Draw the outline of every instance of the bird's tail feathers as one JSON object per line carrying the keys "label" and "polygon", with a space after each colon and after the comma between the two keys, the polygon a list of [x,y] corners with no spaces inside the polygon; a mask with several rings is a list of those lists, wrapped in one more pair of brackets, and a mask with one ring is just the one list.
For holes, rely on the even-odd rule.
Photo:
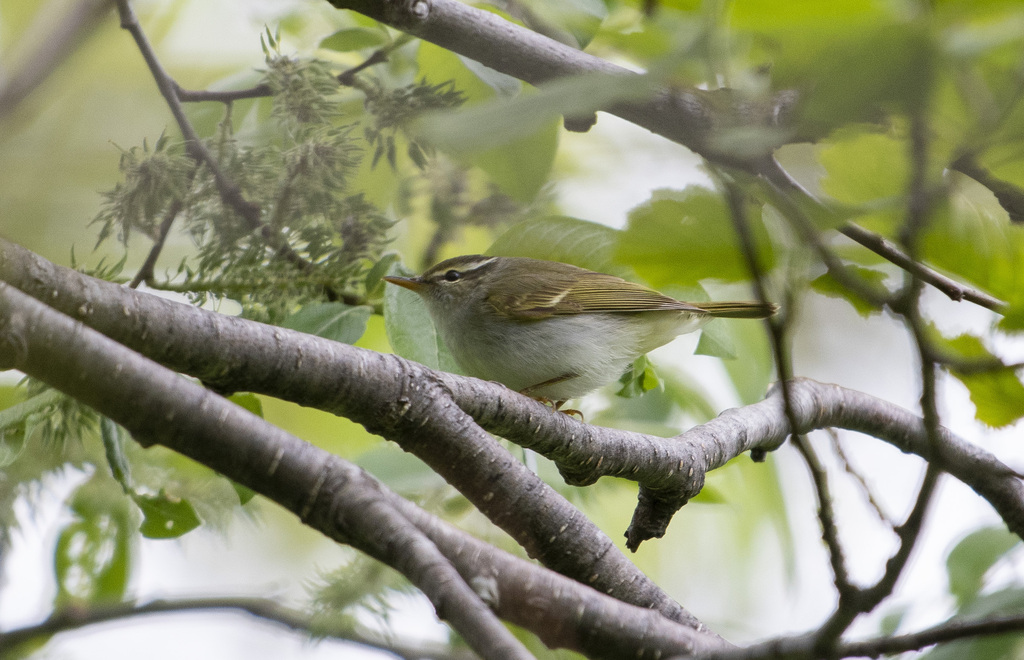
{"label": "bird's tail feathers", "polygon": [[692,303],[706,312],[712,317],[729,318],[757,319],[770,317],[778,311],[779,306],[773,303],[749,302],[702,302],[704,303]]}

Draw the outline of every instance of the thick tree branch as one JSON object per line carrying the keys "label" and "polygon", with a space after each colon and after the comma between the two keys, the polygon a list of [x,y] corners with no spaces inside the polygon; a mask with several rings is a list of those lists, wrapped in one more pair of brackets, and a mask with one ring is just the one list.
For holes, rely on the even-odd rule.
{"label": "thick tree branch", "polygon": [[[700,623],[645,576],[596,526],[473,423],[457,405],[443,405],[451,399],[445,374],[434,373],[418,364],[291,331],[218,314],[126,289],[55,265],[0,238],[0,278],[167,367],[189,374],[224,391],[255,391],[343,415],[396,442],[428,463],[498,525],[507,531],[548,567],[625,601],[661,612],[664,616],[703,629]],[[560,419],[540,403],[516,395],[514,406],[526,406],[532,415]]]}
{"label": "thick tree branch", "polygon": [[[359,421],[370,415],[369,426],[380,425],[379,418],[431,394],[443,397],[420,411],[433,416],[448,398],[486,429],[554,460],[570,484],[589,485],[602,476],[617,476],[637,481],[663,512],[649,533],[658,537],[676,510],[701,490],[705,473],[754,448],[772,450],[790,434],[777,388],[763,402],[722,413],[718,418],[671,439],[586,425],[494,383],[432,371],[414,363],[303,334],[229,317],[136,292],[62,268],[0,238],[0,278],[174,370],[187,373],[226,390],[250,390],[341,414]],[[1024,537],[1024,490],[1018,474],[989,453],[941,428],[938,452],[931,451],[921,417],[870,395],[808,380],[795,380],[791,386],[800,432],[830,427],[859,431],[926,458],[971,487],[995,507],[1012,531]],[[428,453],[423,456],[456,483],[500,525],[518,520],[522,503],[497,509],[488,461],[502,461],[502,469],[516,470],[517,461],[506,462],[484,441],[468,452],[451,449],[450,460],[465,461],[486,475],[481,481],[443,464]],[[644,596],[619,597],[639,604],[661,602],[638,572],[622,565],[598,538],[587,537],[585,545],[596,543],[603,549],[598,554],[581,547],[577,559],[586,568],[603,567],[579,577],[584,581],[596,574],[606,591],[640,586]],[[548,531],[570,545],[575,541],[560,528],[583,517],[575,508],[549,498],[533,502],[556,520]],[[440,444],[460,434],[458,425],[436,438]],[[543,551],[566,552],[559,544]],[[410,444],[412,449],[429,451],[431,447]],[[525,530],[542,523],[525,522]],[[509,497],[522,498],[518,489]],[[587,565],[587,556],[599,563]]]}
{"label": "thick tree branch", "polygon": [[[6,284],[0,286],[0,366],[19,369],[86,404],[125,427],[143,445],[161,444],[196,460],[281,504],[309,525],[397,569],[426,594],[441,617],[450,621],[481,657],[495,659],[532,657],[497,619],[434,545],[383,497],[383,486],[354,466],[326,452],[320,452],[221,397],[188,381]],[[132,392],[132,402],[126,406],[124,392]]]}
{"label": "thick tree branch", "polygon": [[[495,14],[474,8],[453,0],[327,0],[337,8],[353,10],[536,86],[560,78],[596,73],[623,76],[641,75],[504,20]],[[648,101],[616,104],[602,109],[686,147],[715,164],[733,167],[761,176],[801,202],[820,203],[782,170],[770,152],[743,154],[728,148],[729,139],[721,139],[737,126],[784,129],[798,101],[798,93],[785,90],[766,102],[753,103],[728,89],[711,91],[680,87],[664,90]],[[965,300],[999,312],[1005,303],[989,295],[966,286],[912,259],[889,241],[850,222],[839,229],[845,235],[935,287],[955,301]]]}
{"label": "thick tree branch", "polygon": [[[638,76],[634,72],[508,21],[491,12],[483,11],[454,0],[329,0],[336,8],[352,10],[481,63],[498,71],[535,85],[566,77],[598,73],[616,76]],[[725,147],[725,141],[718,139],[722,133],[736,126],[776,126],[795,101],[792,93],[784,93],[763,105],[730,96],[731,104],[723,101],[729,90],[719,92],[680,87],[658,93],[653,99],[634,103],[625,102],[601,109],[681,144],[713,161],[755,171],[769,154],[741,154]]]}
{"label": "thick tree branch", "polygon": [[[467,538],[454,553],[451,542],[439,544],[430,537],[453,532],[415,510],[408,516],[410,506],[363,471],[340,458],[300,441],[221,397],[183,378],[4,283],[0,288],[0,365],[19,369],[54,386],[121,424],[145,445],[159,443],[200,462],[287,507],[305,523],[396,568],[429,597],[442,618],[450,620],[472,647],[485,658],[526,658],[528,654],[489,611],[476,593],[486,594],[487,604],[508,620],[523,625],[533,624],[542,638],[599,657],[615,657],[705,652],[724,644],[718,638],[670,621],[650,610],[627,605],[538,567],[524,568],[525,562],[506,555],[503,562],[485,566],[477,560],[502,554],[466,552],[475,546]],[[537,587],[559,609],[537,613]],[[126,401],[123,392],[133,392],[132,401]]]}

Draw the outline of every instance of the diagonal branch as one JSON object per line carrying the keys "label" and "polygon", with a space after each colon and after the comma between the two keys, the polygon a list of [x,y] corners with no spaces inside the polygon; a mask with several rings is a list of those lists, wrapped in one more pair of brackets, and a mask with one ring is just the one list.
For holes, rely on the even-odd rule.
{"label": "diagonal branch", "polygon": [[[475,651],[485,658],[528,658],[532,657],[498,620],[431,541],[390,504],[382,494],[383,486],[355,467],[326,452],[313,452],[310,446],[204,388],[186,380],[33,299],[6,284],[0,286],[0,366],[15,368],[68,394],[122,425],[144,446],[160,444],[192,458],[270,498],[299,516],[305,523],[397,569],[426,594],[441,617],[450,621]],[[132,402],[127,406],[123,392],[133,392]]]}
{"label": "diagonal branch", "polygon": [[[197,164],[205,166],[209,171],[223,203],[235,211],[252,231],[258,231],[260,235],[274,250],[274,254],[296,267],[301,273],[310,274],[316,267],[304,258],[272,227],[263,221],[261,207],[246,199],[237,183],[225,174],[215,156],[201,139],[188,119],[178,94],[179,87],[163,67],[130,5],[130,0],[116,0],[122,28],[132,36],[173,116],[185,141],[186,151]],[[348,304],[362,304],[362,300],[355,296],[337,291],[331,286],[325,284],[323,288],[325,296],[332,301],[340,300]]]}
{"label": "diagonal branch", "polygon": [[[547,642],[603,657],[652,657],[722,648],[724,644],[718,637],[674,622],[649,609],[631,606],[499,551],[481,552],[478,543],[412,506],[354,465],[294,437],[206,389],[187,380],[8,285],[0,283],[0,366],[16,368],[69,394],[125,427],[145,446],[159,443],[195,460],[264,495],[298,515],[304,523],[399,570],[431,600],[441,618],[448,620],[483,658],[528,658],[529,654],[490,611],[533,630]],[[122,393],[133,392],[131,402]]]}
{"label": "diagonal branch", "polygon": [[[659,611],[668,618],[703,629],[699,621],[668,596],[633,564],[600,529],[484,432],[457,405],[443,405],[452,398],[446,376],[405,360],[283,329],[210,312],[127,289],[57,266],[0,238],[0,278],[167,367],[193,376],[221,391],[255,391],[343,415],[396,442],[428,463],[490,518],[549,567],[622,600]],[[559,418],[538,402],[517,395],[514,406],[528,406],[531,415]]]}
{"label": "diagonal branch", "polygon": [[[218,314],[119,287],[57,266],[0,238],[0,278],[174,370],[187,373],[227,391],[255,391],[360,420],[385,414],[435,395],[441,397],[420,411],[430,416],[447,409],[442,402],[451,401],[485,429],[552,459],[570,483],[584,486],[603,476],[618,476],[639,482],[668,512],[651,531],[653,538],[663,532],[674,512],[700,491],[706,474],[752,448],[773,449],[791,433],[776,388],[760,403],[724,412],[717,418],[671,439],[587,425],[494,383],[432,371],[407,361],[304,334]],[[800,433],[831,426],[856,431],[884,440],[906,452],[919,454],[971,487],[994,506],[1013,532],[1024,537],[1024,488],[1017,473],[988,452],[940,427],[938,451],[931,449],[921,417],[888,402],[839,386],[798,379],[790,386]],[[548,531],[580,553],[566,570],[580,571],[584,582],[596,575],[604,590],[618,593],[623,599],[670,612],[673,606],[620,553],[610,551],[603,534],[590,537],[590,526],[574,527],[582,541],[560,530],[565,523],[581,524],[579,511],[558,498],[550,498],[542,481],[538,492],[525,495],[516,488],[513,502],[501,503],[487,479],[477,480],[467,470],[492,475],[488,462],[495,460],[514,470],[488,443],[475,443],[472,451],[441,455],[467,462],[457,470],[439,465],[475,503],[518,538],[539,523],[521,518],[554,518]],[[561,546],[547,546],[541,536],[535,549],[546,562],[567,550]],[[522,510],[528,500],[531,506],[548,507],[548,516],[530,516]],[[452,427],[437,442],[459,436],[459,427]],[[439,463],[426,453],[424,461]]]}
{"label": "diagonal branch", "polygon": [[[497,16],[454,0],[408,0],[381,2],[374,0],[328,0],[335,8],[352,10],[481,63],[496,70],[535,85],[570,76],[598,73],[627,77],[641,75],[602,59],[578,50]],[[795,91],[784,91],[760,106],[726,90],[711,91],[677,86],[662,91],[647,101],[615,104],[602,109],[686,147],[715,164],[735,167],[767,179],[798,201],[821,204],[790,177],[776,162],[770,153],[738,154],[725,146],[730,142],[718,138],[738,123],[748,127],[782,127],[799,99]],[[889,241],[850,222],[839,230],[845,235],[935,287],[955,301],[965,300],[998,312],[1005,305],[1001,300],[966,286],[914,260]]]}

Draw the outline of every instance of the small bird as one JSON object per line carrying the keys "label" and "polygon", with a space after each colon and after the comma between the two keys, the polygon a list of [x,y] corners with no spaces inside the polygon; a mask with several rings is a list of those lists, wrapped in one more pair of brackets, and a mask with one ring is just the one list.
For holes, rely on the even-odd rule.
{"label": "small bird", "polygon": [[459,365],[468,375],[499,382],[523,394],[554,402],[556,407],[618,378],[635,359],[683,334],[697,329],[713,317],[758,319],[769,317],[778,310],[775,304],[754,302],[682,302],[647,287],[613,276],[558,262],[516,257],[466,255],[445,260],[416,277],[385,276],[385,281],[412,290],[422,297],[439,334]]}

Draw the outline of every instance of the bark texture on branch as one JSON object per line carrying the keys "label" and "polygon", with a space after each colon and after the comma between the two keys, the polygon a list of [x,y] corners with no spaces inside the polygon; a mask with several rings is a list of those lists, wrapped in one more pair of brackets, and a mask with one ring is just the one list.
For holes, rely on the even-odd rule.
{"label": "bark texture on branch", "polygon": [[[428,596],[441,617],[451,622],[481,657],[498,659],[531,657],[490,612],[489,606],[505,619],[531,629],[552,646],[571,648],[595,657],[651,657],[707,651],[725,645],[717,636],[676,623],[649,609],[628,605],[542,568],[507,555],[454,529],[398,497],[364,471],[336,456],[293,437],[211,391],[189,381],[5,283],[0,283],[0,368],[17,368],[67,393],[124,426],[144,445],[159,443],[197,461],[282,504],[310,526],[359,549],[399,570]],[[478,593],[488,593],[486,605]],[[481,580],[494,587],[481,589]]]}

